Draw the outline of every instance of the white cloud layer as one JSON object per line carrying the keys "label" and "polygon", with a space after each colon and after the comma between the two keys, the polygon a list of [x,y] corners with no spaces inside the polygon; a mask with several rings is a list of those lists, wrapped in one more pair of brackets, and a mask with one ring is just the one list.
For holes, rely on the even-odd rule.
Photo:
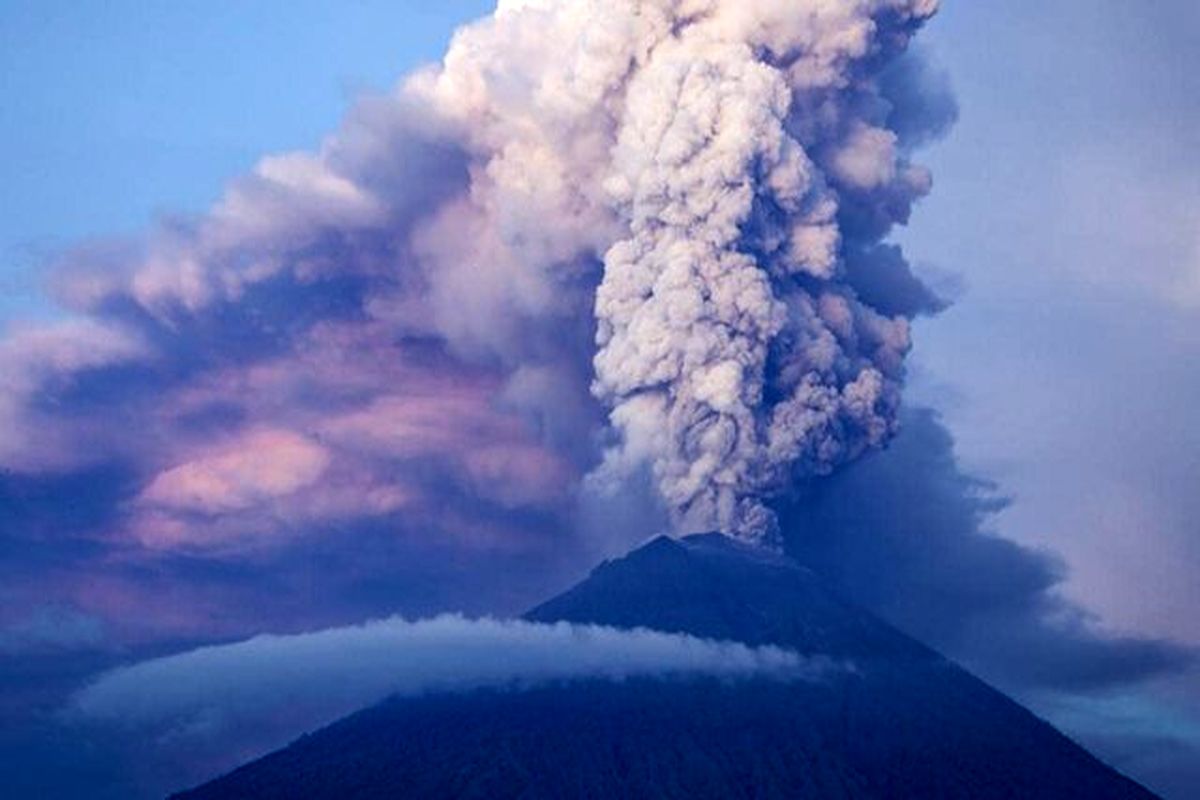
{"label": "white cloud layer", "polygon": [[117,669],[106,674],[75,696],[68,715],[76,720],[155,732],[162,740],[194,737],[213,738],[222,731],[274,728],[279,743],[388,696],[494,687],[518,687],[574,679],[620,680],[632,677],[702,675],[734,679],[765,676],[786,680],[814,678],[826,668],[824,662],[774,647],[755,647],[646,630],[621,630],[592,625],[546,624],[444,615],[416,622],[395,618],[298,635],[265,635],[234,644],[210,646]]}

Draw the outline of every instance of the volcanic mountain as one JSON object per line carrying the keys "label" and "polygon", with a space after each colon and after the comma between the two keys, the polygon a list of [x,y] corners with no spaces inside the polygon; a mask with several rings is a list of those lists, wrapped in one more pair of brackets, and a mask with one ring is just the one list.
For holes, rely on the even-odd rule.
{"label": "volcanic mountain", "polygon": [[638,679],[621,682],[590,680],[518,690],[484,690],[388,700],[302,738],[288,747],[178,797],[199,800],[226,798],[616,798],[1087,798],[1153,798],[1152,794],[1108,767],[1027,710],[933,651],[836,595],[817,575],[784,557],[749,547],[717,534],[656,540],[618,560],[603,563],[581,584],[527,613],[527,619],[649,628],[756,645],[774,644],[837,665],[815,680]]}

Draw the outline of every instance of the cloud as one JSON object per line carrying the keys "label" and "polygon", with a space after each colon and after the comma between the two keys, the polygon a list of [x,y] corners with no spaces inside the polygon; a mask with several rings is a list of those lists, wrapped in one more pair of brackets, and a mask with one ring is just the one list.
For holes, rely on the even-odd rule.
{"label": "cloud", "polygon": [[519,688],[550,682],[591,679],[620,681],[628,678],[706,676],[732,680],[759,677],[783,680],[815,680],[833,666],[822,659],[805,657],[774,647],[754,647],[645,630],[626,631],[596,626],[533,623],[446,615],[413,623],[397,618],[291,636],[261,636],[234,644],[212,646],[119,668],[102,676],[75,695],[64,715],[71,723],[100,727],[142,742],[145,758],[179,759],[197,780],[277,747],[302,734],[388,696],[492,688]]}
{"label": "cloud", "polygon": [[60,653],[92,649],[101,644],[105,637],[105,628],[100,620],[75,609],[55,606],[44,606],[34,610],[30,615],[0,628],[0,652],[10,655]]}
{"label": "cloud", "polygon": [[905,413],[903,430],[892,447],[837,475],[808,484],[780,511],[790,554],[838,583],[853,598],[916,637],[935,646],[1001,686],[1017,691],[1046,690],[1088,692],[1125,686],[1159,676],[1175,674],[1195,663],[1196,652],[1166,640],[1119,635],[1105,630],[1080,607],[1063,598],[1059,589],[1066,576],[1065,567],[1053,554],[1025,547],[996,534],[991,519],[1008,504],[993,485],[963,472],[955,456],[953,439],[933,411],[918,409]]}
{"label": "cloud", "polygon": [[63,470],[96,461],[96,456],[79,445],[88,439],[88,421],[77,415],[56,413],[55,405],[59,397],[69,394],[75,381],[88,374],[152,357],[153,350],[134,330],[117,322],[82,318],[39,324],[16,325],[0,335],[0,464],[20,464],[25,471]]}
{"label": "cloud", "polygon": [[[955,452],[955,441],[936,413],[926,409],[909,409],[902,415],[902,429],[890,447],[830,477],[811,482],[779,510],[788,553],[833,581],[850,598],[950,657],[1059,726],[1106,761],[1167,795],[1194,780],[1197,745],[1194,735],[1176,736],[1167,727],[1184,720],[1195,731],[1196,670],[1200,655],[1194,647],[1167,639],[1115,630],[1064,595],[1067,567],[1054,553],[1025,546],[1004,537],[1001,513],[1009,503],[995,485],[964,471]],[[1191,681],[1185,689],[1168,692],[1162,686],[1183,680]],[[1137,713],[1108,713],[1129,706]]]}
{"label": "cloud", "polygon": [[[621,441],[607,451],[603,472],[621,474],[648,462],[677,530],[724,530],[770,546],[777,544],[775,519],[765,499],[784,490],[794,477],[825,474],[886,442],[894,431],[905,354],[909,347],[907,318],[883,316],[846,283],[844,252],[874,247],[929,188],[928,174],[914,164],[888,123],[880,72],[903,52],[912,34],[935,12],[937,3],[902,1],[794,8],[767,3],[711,3],[708,13],[665,39],[658,28],[646,31],[646,55],[630,78],[606,187],[629,230],[608,247],[595,305],[598,319],[595,392],[608,404]],[[897,249],[892,260],[915,282]]]}
{"label": "cloud", "polygon": [[[933,308],[898,248],[866,258],[928,188],[927,175],[910,161],[916,141],[946,127],[944,90],[905,48],[937,6],[927,0],[876,0],[814,9],[703,0],[694,10],[669,2],[512,2],[458,32],[441,62],[407,77],[389,94],[362,99],[315,151],[269,155],[231,185],[206,214],[169,218],[132,240],[84,243],[61,256],[54,288],[71,319],[11,335],[1,343],[0,466],[20,476],[48,467],[119,466],[138,486],[119,508],[124,519],[95,535],[124,548],[222,555],[271,549],[351,523],[384,521],[401,512],[424,519],[431,537],[451,536],[502,512],[542,516],[541,530],[571,528],[582,475],[651,476],[678,531],[717,526],[770,543],[773,521],[761,498],[782,490],[793,475],[825,474],[891,436],[909,339],[907,317]],[[470,497],[476,518],[465,525],[446,499]]]}
{"label": "cloud", "polygon": [[882,244],[864,249],[849,249],[845,258],[846,278],[857,294],[866,302],[884,315],[912,318],[921,315],[932,315],[942,311],[949,305],[948,299],[942,297],[915,275],[900,250],[893,245]]}
{"label": "cloud", "polygon": [[329,452],[312,441],[287,431],[264,429],[245,433],[235,441],[163,472],[154,477],[139,498],[141,502],[163,508],[210,513],[243,509],[269,498],[284,498],[310,486],[320,479],[329,463]]}
{"label": "cloud", "polygon": [[1200,725],[1195,714],[1196,682],[1200,676],[1193,670],[1188,678],[1190,685],[1161,693],[1138,691],[1115,692],[1101,697],[1074,696],[1041,698],[1039,711],[1060,728],[1127,774],[1136,775],[1139,781],[1165,798],[1189,798],[1200,777]]}

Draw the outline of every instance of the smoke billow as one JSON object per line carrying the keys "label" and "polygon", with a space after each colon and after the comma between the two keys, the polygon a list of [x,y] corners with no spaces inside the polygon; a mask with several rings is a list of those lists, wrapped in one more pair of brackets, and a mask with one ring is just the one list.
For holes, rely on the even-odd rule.
{"label": "smoke billow", "polygon": [[[909,346],[908,320],[866,303],[846,276],[846,258],[867,262],[879,241],[931,185],[928,173],[910,162],[906,141],[929,133],[889,98],[884,79],[914,33],[937,9],[932,0],[863,0],[859,2],[593,1],[501,3],[494,18],[460,33],[441,70],[419,76],[410,87],[465,130],[479,166],[473,171],[470,202],[450,208],[425,242],[451,292],[434,295],[462,335],[463,303],[474,309],[509,295],[509,310],[569,312],[572,292],[558,291],[595,256],[604,261],[593,303],[596,320],[593,393],[607,405],[617,440],[606,452],[593,484],[617,482],[648,463],[678,531],[721,529],[761,543],[777,543],[777,524],[763,501],[796,476],[824,474],[887,440],[895,430],[904,356]],[[478,275],[484,263],[505,285],[484,279],[485,303],[451,273]],[[904,259],[893,247],[888,265],[913,282]],[[921,107],[921,93],[900,80],[909,100]],[[512,322],[485,331],[493,345]],[[474,231],[464,253],[462,232]]]}
{"label": "smoke billow", "polygon": [[[710,3],[691,23],[654,47],[631,76],[606,186],[629,231],[608,249],[596,306],[599,323],[596,392],[613,406],[612,419],[624,438],[607,463],[621,462],[632,452],[650,459],[665,499],[683,529],[724,529],[758,541],[772,541],[777,527],[762,498],[784,486],[792,474],[823,474],[886,440],[894,430],[903,357],[910,344],[906,319],[886,317],[859,298],[844,277],[843,253],[863,248],[907,214],[910,203],[930,186],[927,173],[909,164],[887,122],[876,72],[902,49],[910,33],[934,11],[934,3],[897,1],[841,4]],[[843,200],[878,221],[868,231],[856,231],[840,218]]]}
{"label": "smoke billow", "polygon": [[392,94],[362,100],[317,152],[268,156],[199,219],[165,222],[137,242],[84,245],[66,256],[55,280],[59,298],[79,317],[33,336],[61,350],[50,364],[11,356],[31,334],[0,344],[0,361],[13,366],[0,383],[0,466],[15,473],[78,471],[104,459],[121,463],[137,488],[120,508],[114,538],[156,549],[231,552],[279,543],[364,519],[400,519],[474,541],[508,540],[532,529],[565,529],[580,486],[599,495],[649,474],[677,532],[718,529],[777,546],[778,526],[767,504],[796,478],[827,474],[894,435],[911,317],[937,308],[938,299],[915,278],[899,248],[883,240],[931,184],[910,153],[953,119],[953,100],[907,45],[936,9],[934,0],[502,0],[493,15],[460,29],[442,62],[410,75]]}

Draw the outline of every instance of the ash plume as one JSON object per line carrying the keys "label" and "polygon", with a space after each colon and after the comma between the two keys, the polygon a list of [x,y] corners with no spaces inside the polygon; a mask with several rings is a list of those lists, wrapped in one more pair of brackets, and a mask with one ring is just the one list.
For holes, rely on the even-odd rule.
{"label": "ash plume", "polygon": [[[953,120],[953,100],[908,42],[937,8],[932,0],[502,0],[493,15],[459,30],[442,62],[413,73],[390,94],[362,100],[317,151],[266,157],[204,216],[164,222],[135,242],[92,243],[66,254],[54,280],[59,299],[76,317],[21,336],[55,344],[61,353],[49,362],[4,356],[25,340],[9,336],[0,359],[12,367],[0,385],[0,466],[15,473],[71,473],[109,459],[123,464],[134,487],[116,517],[113,538],[159,550],[235,554],[363,519],[397,519],[471,541],[507,542],[558,527],[584,493],[620,487],[648,471],[676,533],[717,528],[769,546],[779,544],[771,500],[797,478],[822,475],[887,442],[894,433],[911,317],[939,306],[886,236],[931,184],[910,153]],[[93,355],[78,331],[100,331],[104,352]]]}
{"label": "ash plume", "polygon": [[[593,305],[596,321],[593,394],[605,404],[616,439],[592,475],[592,485],[612,485],[648,464],[677,531],[721,529],[764,544],[778,544],[775,517],[763,502],[797,476],[821,475],[887,441],[895,430],[909,319],[865,303],[846,274],[845,261],[873,262],[916,284],[899,250],[877,244],[931,185],[927,171],[911,163],[907,147],[947,121],[943,115],[929,124],[922,93],[896,68],[912,35],[937,9],[931,0],[873,0],[866,2],[503,2],[493,19],[460,33],[442,68],[411,84],[468,131],[484,162],[473,173],[470,205],[453,208],[433,249],[442,271],[479,263],[514,271],[503,290],[518,307],[567,313],[571,308],[570,276],[602,258]],[[474,259],[444,241],[465,229],[483,231]],[[462,293],[456,290],[449,306],[461,308]]]}
{"label": "ash plume", "polygon": [[[595,306],[599,324],[595,392],[609,403],[623,441],[607,455],[606,466],[619,465],[632,456],[648,459],[678,526],[685,530],[720,529],[773,545],[778,527],[762,499],[785,487],[793,475],[824,474],[887,440],[895,430],[903,359],[910,342],[906,319],[886,316],[862,301],[844,276],[844,253],[870,247],[893,223],[905,221],[911,203],[929,188],[929,175],[909,162],[886,118],[891,109],[879,91],[879,69],[902,50],[910,34],[935,11],[928,0],[837,4],[710,3],[652,49],[630,78],[606,186],[629,230],[609,248]],[[871,222],[857,230],[850,216],[861,215]]]}

